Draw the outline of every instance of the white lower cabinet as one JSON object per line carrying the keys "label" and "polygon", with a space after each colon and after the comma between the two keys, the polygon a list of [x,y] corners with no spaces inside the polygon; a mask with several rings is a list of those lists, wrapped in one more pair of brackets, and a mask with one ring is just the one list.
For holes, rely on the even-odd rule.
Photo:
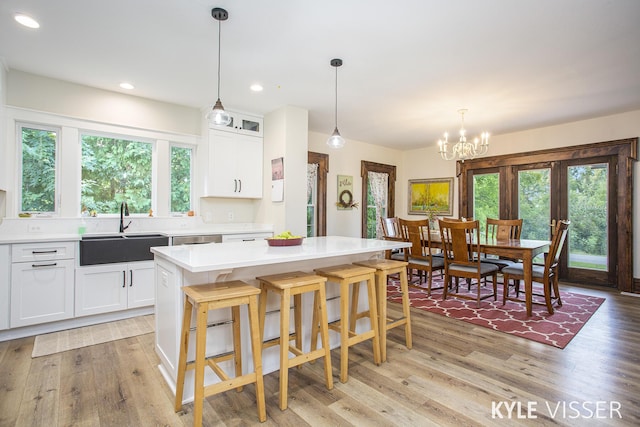
{"label": "white lower cabinet", "polygon": [[13,263],[11,269],[11,303],[10,326],[13,328],[72,318],[74,314],[74,275],[75,259],[39,261]]}
{"label": "white lower cabinet", "polygon": [[74,290],[75,242],[69,241],[52,242],[13,244],[11,250],[10,328],[14,328],[67,319],[74,317]]}
{"label": "white lower cabinet", "polygon": [[77,317],[147,306],[152,306],[155,302],[154,261],[143,261],[143,262],[108,264],[78,267],[76,271],[75,312]]}
{"label": "white lower cabinet", "polygon": [[0,330],[9,329],[10,285],[10,245],[0,245]]}

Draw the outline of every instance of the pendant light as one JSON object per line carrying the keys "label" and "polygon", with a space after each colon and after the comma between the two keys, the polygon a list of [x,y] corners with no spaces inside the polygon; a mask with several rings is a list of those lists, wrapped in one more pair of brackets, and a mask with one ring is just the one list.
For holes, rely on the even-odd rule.
{"label": "pendant light", "polygon": [[337,123],[337,111],[338,93],[337,74],[338,67],[342,66],[343,60],[335,58],[331,60],[330,65],[336,68],[336,74],[335,81],[336,81],[335,88],[335,128],[331,137],[327,141],[327,145],[333,148],[340,148],[344,147],[345,143],[344,138],[340,134]]}
{"label": "pendant light", "polygon": [[231,122],[231,117],[228,112],[225,111],[220,99],[220,72],[221,64],[220,60],[221,42],[221,25],[220,21],[228,20],[228,13],[225,9],[219,8],[212,8],[211,14],[214,19],[218,21],[218,65],[217,88],[217,100],[212,110],[207,113],[206,117],[210,124],[218,126],[228,126]]}

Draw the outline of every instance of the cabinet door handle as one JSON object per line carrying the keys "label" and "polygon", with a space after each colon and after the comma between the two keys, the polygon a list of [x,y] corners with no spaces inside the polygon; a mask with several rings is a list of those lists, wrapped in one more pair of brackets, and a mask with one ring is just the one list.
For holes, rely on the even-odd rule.
{"label": "cabinet door handle", "polygon": [[123,274],[123,283],[122,288],[125,288],[126,286],[126,271],[123,270],[122,272]]}
{"label": "cabinet door handle", "polygon": [[47,264],[32,264],[33,269],[34,268],[49,267],[55,266],[58,264],[56,263],[51,263]]}
{"label": "cabinet door handle", "polygon": [[242,190],[242,183],[241,179],[238,179],[239,185],[239,191],[237,192],[241,192]]}
{"label": "cabinet door handle", "polygon": [[133,285],[133,272],[134,271],[130,270],[130,282],[129,286],[132,287]]}
{"label": "cabinet door handle", "polygon": [[238,184],[238,180],[236,179],[234,179],[234,193],[237,192]]}
{"label": "cabinet door handle", "polygon": [[36,255],[39,254],[46,254],[57,253],[57,250],[39,251],[34,251],[36,250],[32,251],[32,254]]}

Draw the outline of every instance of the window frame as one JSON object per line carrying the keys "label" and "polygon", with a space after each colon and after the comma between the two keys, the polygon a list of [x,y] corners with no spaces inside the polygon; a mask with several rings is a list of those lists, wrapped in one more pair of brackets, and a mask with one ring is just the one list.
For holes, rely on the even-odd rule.
{"label": "window frame", "polygon": [[316,236],[326,236],[327,222],[327,175],[329,171],[329,158],[328,154],[308,151],[308,158],[307,163],[314,163],[318,164],[317,180],[316,221]]}
{"label": "window frame", "polygon": [[61,208],[60,203],[60,167],[62,130],[61,126],[43,124],[34,122],[20,120],[16,120],[15,124],[16,146],[16,169],[18,180],[16,184],[16,213],[27,212],[22,210],[23,184],[23,148],[22,129],[25,128],[47,131],[56,133],[54,177],[55,181],[54,188],[54,210],[50,212],[29,212],[36,216],[48,216],[59,217]]}
{"label": "window frame", "polygon": [[367,211],[366,207],[368,206],[368,173],[369,171],[389,174],[388,175],[387,202],[387,217],[395,217],[395,194],[396,172],[396,166],[361,160],[362,192],[362,203],[363,209],[361,209],[361,237],[366,239],[367,233]]}

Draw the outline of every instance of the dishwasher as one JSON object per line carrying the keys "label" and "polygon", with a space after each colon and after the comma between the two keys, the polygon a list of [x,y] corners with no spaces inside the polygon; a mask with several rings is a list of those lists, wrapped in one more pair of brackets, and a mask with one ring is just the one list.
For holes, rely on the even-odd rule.
{"label": "dishwasher", "polygon": [[218,234],[212,234],[208,235],[199,235],[177,236],[172,237],[172,246],[183,245],[207,244],[209,243],[222,243],[222,235]]}

